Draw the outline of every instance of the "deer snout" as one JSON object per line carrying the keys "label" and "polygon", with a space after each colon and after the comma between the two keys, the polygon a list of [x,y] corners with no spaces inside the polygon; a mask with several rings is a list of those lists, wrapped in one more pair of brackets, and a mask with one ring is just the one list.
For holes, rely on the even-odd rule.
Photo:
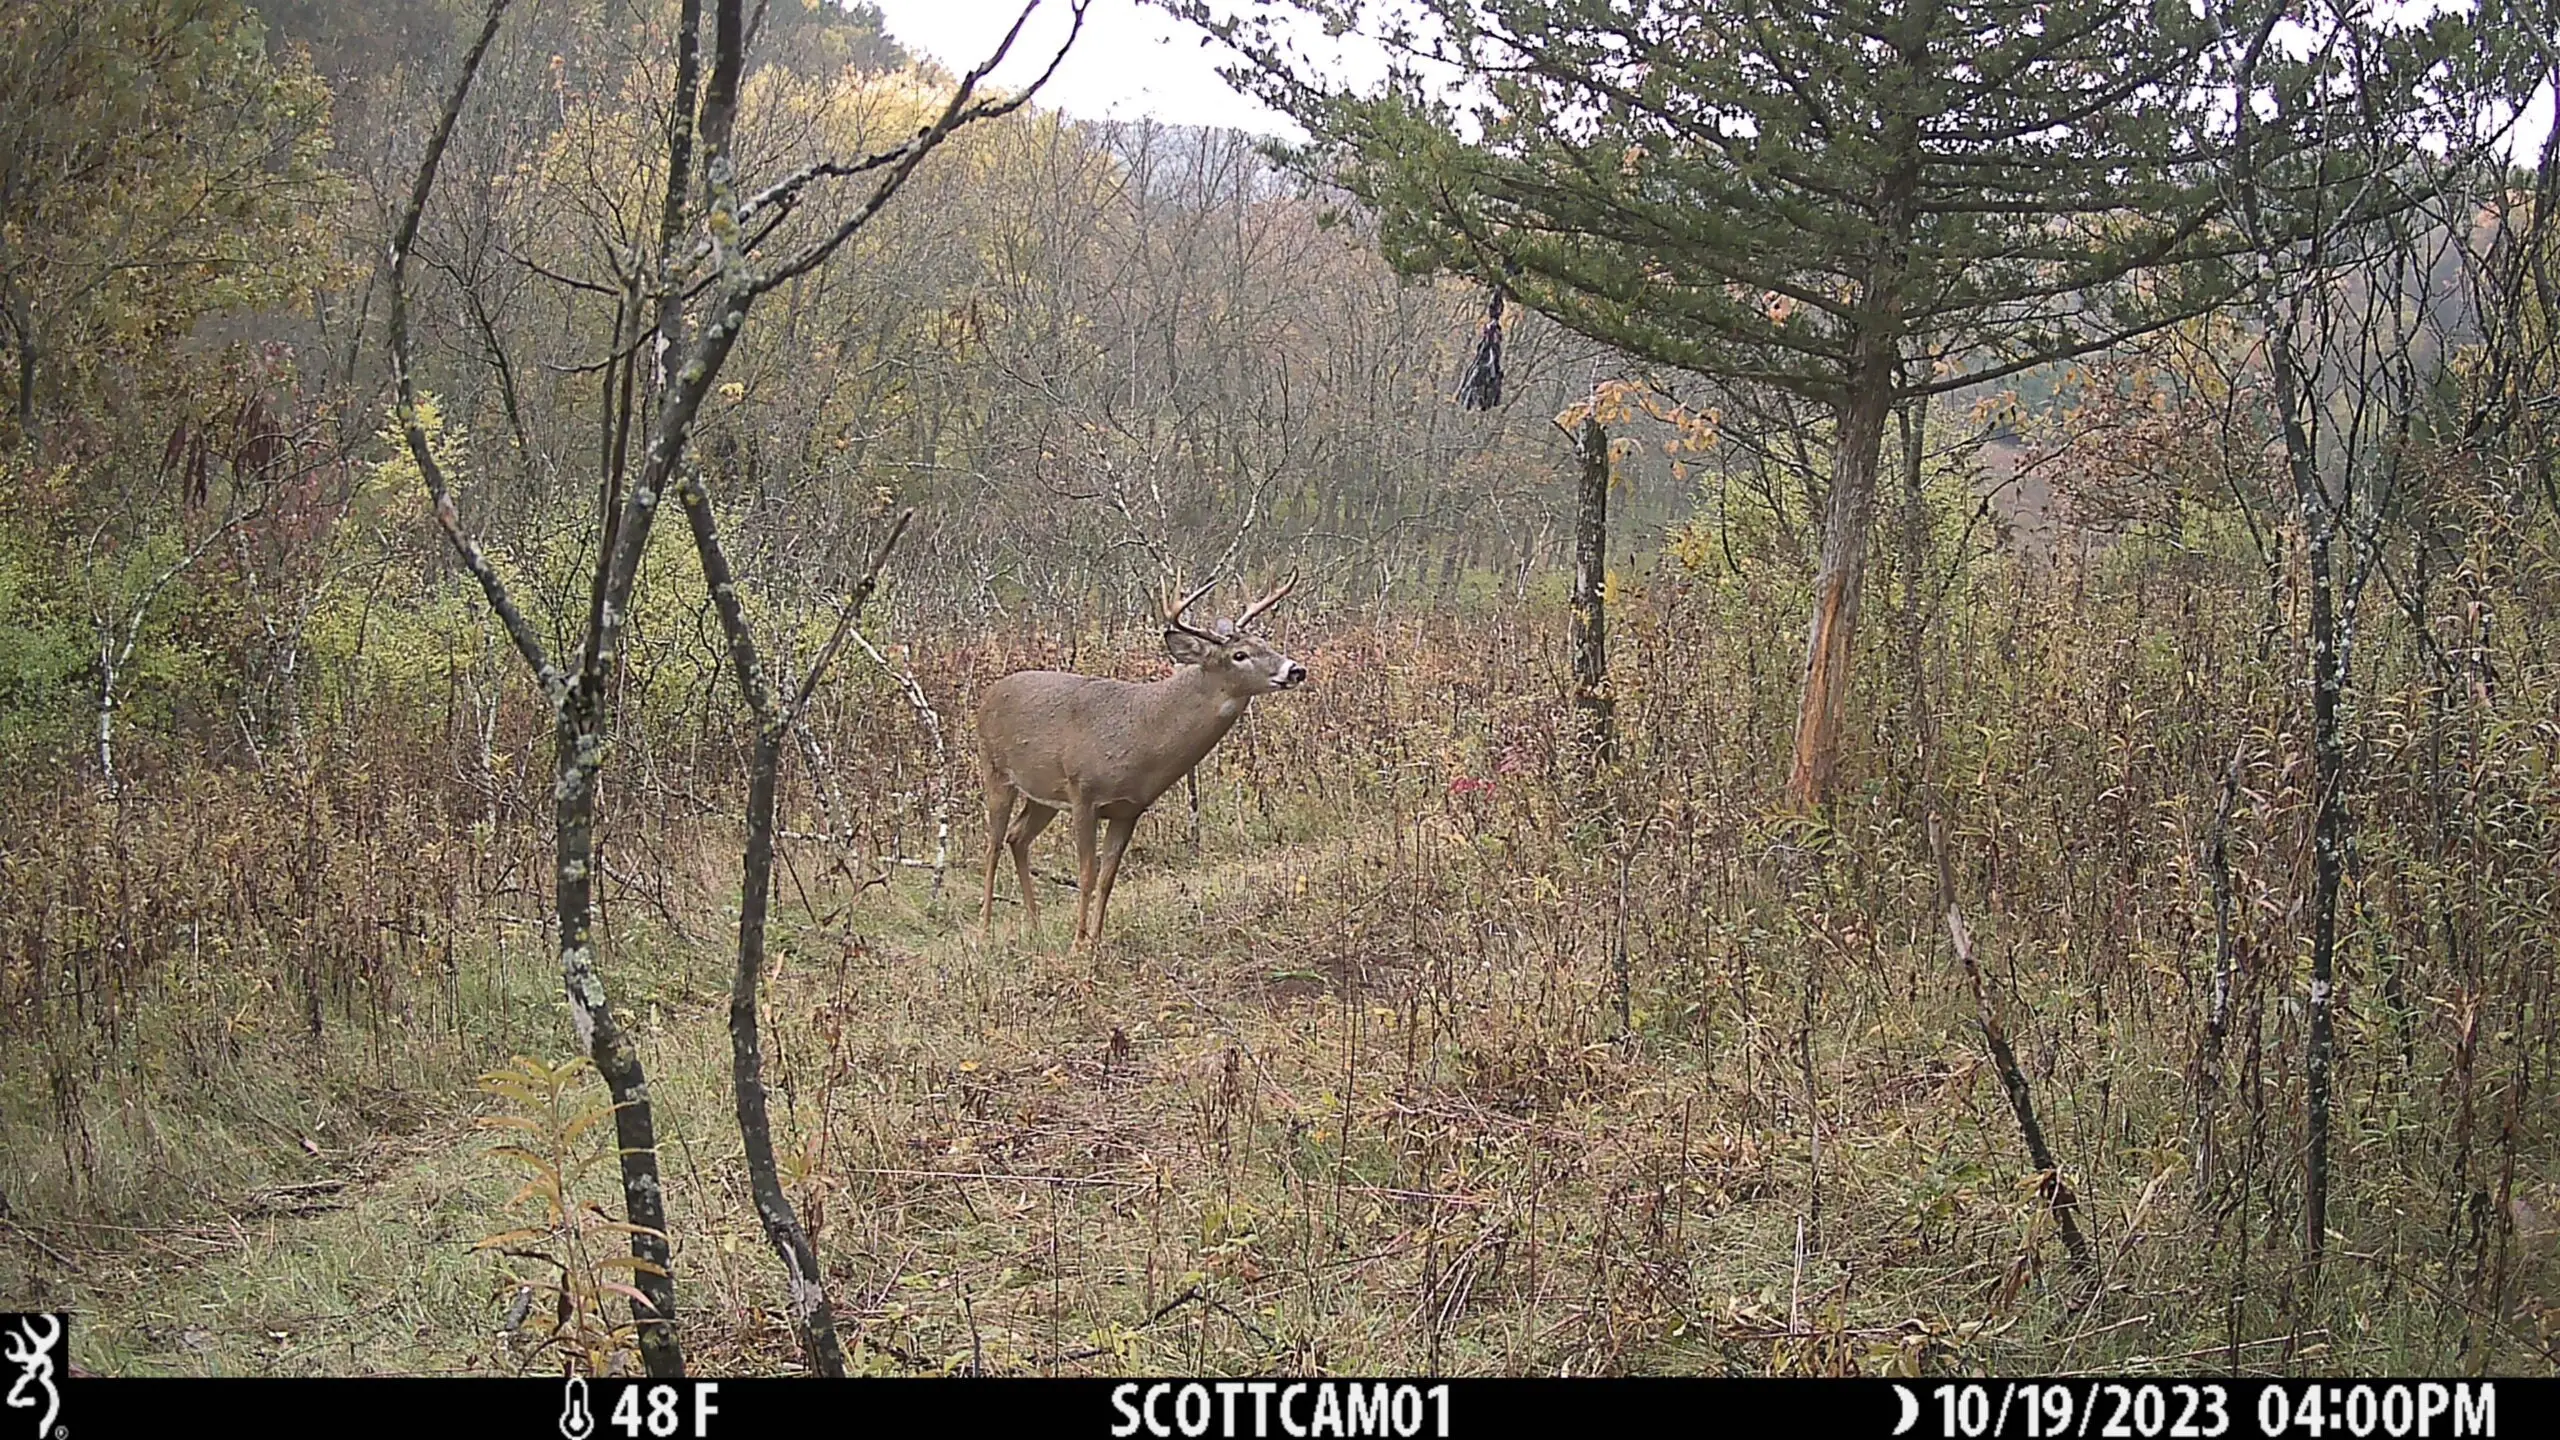
{"label": "deer snout", "polygon": [[1292,688],[1308,679],[1308,672],[1306,667],[1292,659],[1284,660],[1276,678],[1276,687],[1282,689]]}

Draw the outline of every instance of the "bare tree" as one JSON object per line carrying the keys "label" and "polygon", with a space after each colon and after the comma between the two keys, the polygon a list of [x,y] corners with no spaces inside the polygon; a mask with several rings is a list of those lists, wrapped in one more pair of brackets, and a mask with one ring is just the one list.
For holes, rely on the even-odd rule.
{"label": "bare tree", "polygon": [[[499,573],[464,529],[416,391],[407,314],[406,269],[445,149],[510,0],[493,0],[426,149],[390,251],[390,336],[402,435],[429,491],[433,516],[540,685],[555,717],[555,843],[559,953],[574,1024],[613,1096],[639,1297],[634,1303],[643,1360],[652,1375],[681,1374],[683,1362],[673,1326],[674,1291],[651,1111],[639,1056],[609,1006],[593,946],[596,792],[609,747],[607,689],[617,666],[637,574],[661,500],[682,485],[700,486],[682,467],[695,421],[757,298],[821,266],[888,203],[924,159],[957,128],[1016,109],[1039,85],[1007,99],[977,100],[973,92],[1018,36],[1038,0],[1025,7],[993,59],[965,77],[937,119],[899,145],[856,158],[815,160],[743,196],[730,154],[746,35],[741,0],[716,0],[709,82],[701,85],[699,0],[685,0],[677,34],[676,99],[670,110],[659,254],[654,275],[660,394],[638,470],[625,492],[619,467],[608,467],[602,486],[603,542],[594,550],[589,620],[571,668],[556,663]],[[826,182],[859,177],[871,181],[860,199],[810,237],[787,233],[788,248],[769,256],[758,249]],[[709,293],[698,335],[688,335],[688,298]],[[697,143],[703,193],[693,193]],[[699,235],[686,221],[699,212]]]}

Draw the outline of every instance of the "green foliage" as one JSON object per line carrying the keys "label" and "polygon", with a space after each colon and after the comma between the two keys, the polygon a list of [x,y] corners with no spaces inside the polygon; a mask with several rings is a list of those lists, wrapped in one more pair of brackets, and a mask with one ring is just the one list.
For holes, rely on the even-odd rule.
{"label": "green foliage", "polygon": [[81,706],[80,681],[94,661],[81,614],[60,591],[64,578],[48,553],[16,529],[0,523],[0,762],[21,766],[55,760],[76,725]]}
{"label": "green foliage", "polygon": [[300,304],[338,271],[329,214],[344,185],[324,168],[330,96],[303,61],[268,54],[261,24],[235,0],[33,0],[0,14],[0,339],[7,346],[7,412],[0,420],[0,567],[14,602],[0,617],[0,752],[59,756],[76,750],[102,699],[113,700],[121,724],[161,725],[185,710],[226,709],[220,692],[245,684],[242,654],[265,640],[242,592],[242,576],[204,573],[247,554],[219,540],[310,478],[288,432],[300,421],[290,347],[214,333],[230,322]]}
{"label": "green foliage", "polygon": [[[2219,208],[2201,107],[2222,16],[2119,0],[1951,5],[1890,0],[1799,13],[1746,3],[1624,5],[1620,0],[1434,0],[1410,39],[1473,83],[1459,100],[1440,93],[1436,67],[1401,68],[1366,95],[1295,67],[1250,26],[1240,33],[1259,54],[1263,98],[1293,114],[1315,137],[1303,159],[1378,209],[1387,253],[1407,269],[1467,273],[1594,337],[1647,360],[1837,401],[1883,333],[1933,386],[2016,368],[2175,316],[2232,292],[2235,236],[2206,222]],[[1348,16],[1356,7],[1309,0],[1305,8]]]}
{"label": "green foliage", "polygon": [[626,1357],[636,1356],[636,1323],[616,1317],[623,1300],[646,1306],[646,1298],[623,1277],[659,1268],[618,1249],[634,1226],[611,1219],[581,1192],[594,1171],[613,1167],[613,1104],[593,1081],[593,1063],[581,1055],[553,1065],[519,1054],[508,1067],[482,1075],[479,1089],[499,1107],[476,1124],[509,1137],[488,1151],[524,1177],[500,1209],[524,1214],[532,1223],[485,1236],[471,1247],[502,1257],[495,1297],[507,1307],[506,1335],[520,1362],[535,1368],[566,1361],[592,1377],[619,1371]]}
{"label": "green foliage", "polygon": [[135,393],[130,367],[155,373],[204,315],[278,305],[306,293],[331,261],[323,214],[334,185],[323,171],[328,93],[304,63],[268,55],[259,23],[235,0],[31,0],[9,6],[0,22],[0,96],[0,190],[7,219],[0,233],[0,310],[17,364],[10,375],[21,424],[48,409],[83,409]]}

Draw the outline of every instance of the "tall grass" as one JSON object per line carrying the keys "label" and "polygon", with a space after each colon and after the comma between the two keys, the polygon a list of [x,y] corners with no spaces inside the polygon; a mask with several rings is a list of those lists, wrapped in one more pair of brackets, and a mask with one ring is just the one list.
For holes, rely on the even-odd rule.
{"label": "tall grass", "polygon": [[[975,933],[978,798],[965,719],[976,686],[1024,664],[1150,674],[1153,635],[1061,620],[958,635],[896,613],[881,638],[940,713],[941,751],[891,678],[860,656],[814,715],[842,824],[796,770],[777,921],[767,1057],[784,1170],[873,1369],[1915,1372],[1972,1369],[2549,1370],[2560,1361],[2560,1123],[2539,1080],[2553,1061],[2554,574],[2548,536],[2484,522],[2419,622],[2377,604],[2359,634],[2332,1251],[2316,1294],[2299,1283],[2303,924],[2311,801],[2290,576],[2268,576],[2210,518],[2106,546],[1931,557],[1953,583],[1916,659],[1888,639],[1911,577],[1878,582],[1844,798],[1819,820],[1778,804],[1804,596],[1783,568],[1664,565],[1614,616],[1619,762],[1593,789],[1578,775],[1553,603],[1380,616],[1308,610],[1283,634],[1316,683],[1260,705],[1200,774],[1198,821],[1178,789],[1140,831],[1114,933],[1092,958],[1063,955],[1063,922],[1029,942]],[[297,775],[224,772],[171,753],[123,801],[23,788],[9,806],[0,944],[9,1224],[0,1297],[93,1305],[104,1359],[133,1368],[497,1366],[506,1278],[461,1250],[504,1225],[498,1167],[466,1140],[476,1072],[568,1049],[542,936],[539,727],[511,702],[482,764],[471,713],[421,695]],[[640,1024],[665,1129],[688,1347],[711,1363],[780,1370],[797,1363],[729,1130],[720,995],[735,907],[739,727],[710,687],[619,752],[608,772],[608,974]],[[387,1296],[485,1286],[488,1310],[357,1332],[345,1356],[291,1358],[212,1326],[199,1346],[99,1277],[155,1267],[150,1237],[226,1215],[265,1216],[260,1238],[190,1263],[219,1315],[258,1275],[335,1264]],[[1907,691],[1916,664],[1937,719],[1931,767],[1967,921],[2099,1260],[2094,1287],[2070,1278],[1945,936]],[[444,1198],[347,1261],[350,1227],[422,1185]],[[930,870],[942,810],[956,824],[947,875]],[[2229,978],[2219,1040],[2206,1037],[2218,969]]]}

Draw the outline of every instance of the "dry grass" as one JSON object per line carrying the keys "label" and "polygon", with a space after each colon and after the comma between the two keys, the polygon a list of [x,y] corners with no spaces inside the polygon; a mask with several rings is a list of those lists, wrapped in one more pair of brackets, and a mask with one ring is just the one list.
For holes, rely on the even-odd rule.
{"label": "dry grass", "polygon": [[[2374,842],[2349,961],[2334,1255],[2320,1295],[2291,1289],[2297,1037],[2287,1004],[2301,766],[2280,709],[2269,712],[2234,850],[2252,970],[2214,1130],[2231,1159],[2212,1185],[2195,1177],[2194,1031],[2212,931],[2194,854],[2240,713],[2277,683],[2214,663],[2230,617],[2207,605],[2135,642],[2099,583],[2076,598],[2020,583],[2009,618],[1977,604],[1943,665],[1963,892],[2103,1269],[2094,1289],[2071,1280],[1946,949],[1886,718],[1829,829],[1770,808],[1787,637],[1733,622],[1765,598],[1735,590],[1630,611],[1620,636],[1628,765],[1609,792],[1622,832],[1573,799],[1538,616],[1335,630],[1309,650],[1322,690],[1264,706],[1205,774],[1198,854],[1179,792],[1142,829],[1100,952],[1061,953],[1073,893],[1054,883],[1043,937],[977,936],[970,827],[945,886],[874,855],[915,851],[936,778],[902,705],[875,687],[848,686],[828,720],[846,794],[880,796],[853,846],[791,849],[766,1000],[777,1144],[864,1366],[893,1371],[1785,1372],[2138,1369],[2549,1370],[2556,1322],[2550,1235],[2463,1199],[2475,1189],[2531,1218],[2560,1190],[2551,1118],[2519,1075],[2551,1045],[2552,1016],[2511,982],[2552,929],[2548,896],[2499,889],[2475,911],[2505,957],[2468,972],[2405,940],[2420,861]],[[96,1370],[266,1372],[508,1368],[497,1269],[467,1246],[507,1222],[468,1076],[515,1051],[566,1047],[533,895],[489,835],[444,857],[458,919],[371,991],[323,991],[326,1024],[294,1032],[289,945],[247,954],[210,993],[270,1029],[188,1070],[170,1060],[220,1015],[165,958],[118,1041],[63,1042],[6,1077],[11,1218],[0,1234],[0,1297],[85,1310],[80,1360]],[[606,972],[636,1020],[660,1113],[688,1348],[705,1368],[775,1372],[797,1366],[734,1137],[724,1016],[733,836],[700,814],[653,818],[632,800]],[[957,650],[927,686],[953,710],[1009,657]],[[717,762],[630,761],[717,796]],[[2466,1046],[2445,1005],[2491,1015],[2504,1047]],[[2543,662],[2516,655],[2510,694],[2549,693]],[[469,835],[421,800],[415,835]]]}

